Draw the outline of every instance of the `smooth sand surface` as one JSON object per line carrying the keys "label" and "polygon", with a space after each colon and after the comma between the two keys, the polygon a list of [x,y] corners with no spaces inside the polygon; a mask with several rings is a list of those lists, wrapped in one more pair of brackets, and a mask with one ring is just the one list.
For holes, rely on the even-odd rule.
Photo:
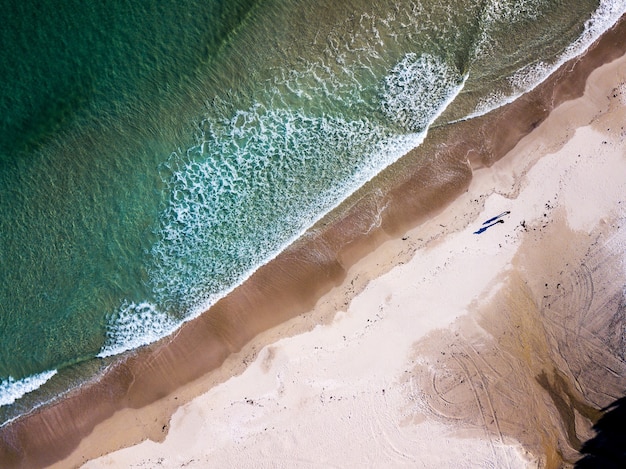
{"label": "smooth sand surface", "polygon": [[[207,389],[177,410],[169,422],[163,417],[162,433],[138,445],[89,461],[83,468],[128,467],[457,467],[558,467],[574,463],[581,443],[593,435],[591,427],[604,407],[622,395],[626,387],[626,297],[626,61],[624,57],[592,72],[583,97],[563,104],[493,167],[476,169],[468,190],[438,215],[398,239],[385,242],[350,268],[343,282],[319,300],[316,310],[338,312],[321,324],[315,310],[262,333],[261,348],[251,347],[229,360],[248,364],[243,372]],[[510,211],[482,234],[475,234],[485,220]],[[369,281],[382,265],[393,266],[388,272]],[[97,438],[122,438],[100,428]],[[76,454],[98,443],[83,440]],[[154,419],[160,418],[158,401],[153,407]]]}

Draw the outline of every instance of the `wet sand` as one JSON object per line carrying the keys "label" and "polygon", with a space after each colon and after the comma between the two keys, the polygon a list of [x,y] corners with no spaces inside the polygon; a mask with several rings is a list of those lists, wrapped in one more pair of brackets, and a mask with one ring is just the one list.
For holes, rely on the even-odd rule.
{"label": "wet sand", "polygon": [[[88,465],[128,464],[161,458],[166,467],[177,467],[193,459],[197,467],[228,462],[278,461],[285,450],[305,461],[333,438],[327,462],[392,461],[391,465],[415,464],[416,451],[453,463],[467,453],[519,465],[529,461],[549,467],[574,459],[579,442],[590,436],[589,425],[623,382],[623,362],[608,362],[616,324],[616,314],[590,314],[617,301],[624,284],[624,273],[614,266],[611,275],[602,273],[623,246],[612,199],[625,193],[623,185],[608,191],[603,180],[626,172],[610,168],[623,162],[623,137],[619,129],[622,90],[609,100],[621,72],[600,70],[587,86],[592,92],[553,111],[555,106],[582,93],[590,72],[624,53],[624,21],[581,59],[566,65],[538,89],[484,118],[432,130],[426,143],[360,191],[344,205],[203,316],[185,325],[174,336],[114,362],[104,376],[58,402],[0,429],[0,459],[6,467],[78,466],[87,460],[148,438],[165,444],[147,443]],[[603,193],[605,208],[557,197],[571,165],[550,154],[574,141],[574,130],[599,127],[582,140],[592,142],[582,174],[594,181],[585,194]],[[507,219],[478,236],[472,233],[483,217],[509,209],[507,202],[519,204]],[[585,278],[581,265],[598,265],[597,269],[603,296],[580,292]],[[589,157],[604,149],[614,149],[605,173],[596,173]],[[531,403],[532,424],[507,425],[499,416],[512,412],[506,422],[525,422],[512,408],[524,408],[526,401]],[[579,205],[589,219],[583,230],[572,225],[569,212]],[[543,326],[556,308],[572,327]],[[577,345],[586,333],[601,344],[582,353]],[[589,371],[590,362],[614,372],[612,381]],[[554,158],[556,168],[544,174],[535,169]],[[442,441],[453,439],[457,449],[441,454]],[[550,200],[522,199],[525,186],[533,197],[551,196]],[[551,430],[540,437],[533,436],[540,424]],[[510,362],[489,361],[491,357],[511,356]],[[465,362],[469,350],[483,357]],[[553,263],[540,254],[549,246]],[[527,384],[516,386],[508,382],[512,376]],[[550,216],[543,217],[544,204],[550,204]],[[610,125],[599,116],[613,116]],[[589,326],[587,318],[602,318]],[[404,311],[396,320],[391,311]],[[322,374],[335,369],[333,378]],[[393,434],[397,439],[376,436]]]}

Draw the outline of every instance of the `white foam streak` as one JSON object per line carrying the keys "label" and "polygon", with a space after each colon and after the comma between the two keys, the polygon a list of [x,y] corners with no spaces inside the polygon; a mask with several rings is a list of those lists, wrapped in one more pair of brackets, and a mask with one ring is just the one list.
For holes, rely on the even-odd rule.
{"label": "white foam streak", "polygon": [[[299,238],[312,226],[337,207],[348,197],[383,170],[423,142],[430,126],[454,100],[462,90],[468,77],[464,75],[460,83],[447,90],[449,94],[430,110],[428,120],[422,124],[426,127],[420,132],[381,138],[372,148],[370,154],[360,155],[362,166],[339,186],[334,185],[316,197],[315,205],[308,207],[309,213],[296,214],[305,221],[282,220],[278,225],[299,226],[292,234],[274,247],[266,246],[261,249],[262,257],[258,257],[255,264],[238,275],[219,291],[202,297],[186,311],[183,318],[176,320],[147,303],[126,303],[118,314],[111,318],[107,333],[107,342],[100,352],[99,357],[112,356],[153,342],[173,332],[184,323],[197,317],[253,275],[256,270],[277,257],[282,251]],[[321,127],[321,131],[331,136],[336,135],[339,129],[351,128],[355,137],[368,134],[371,130],[365,122],[344,123],[322,120],[313,122]],[[198,226],[198,207],[191,210],[185,205],[185,214],[181,214],[175,206],[171,213],[184,218],[191,214],[193,219],[186,219],[184,225],[196,234],[208,231],[204,223],[214,223],[215,212],[201,213],[203,227]],[[182,256],[175,248],[161,259],[163,275],[171,274],[178,268],[184,274],[186,266],[175,266],[171,262],[179,262]],[[189,239],[167,224],[165,233],[168,247],[173,242],[183,242],[185,246],[198,241]],[[210,165],[205,167],[194,164],[195,170],[203,174],[216,168]],[[183,292],[174,292],[175,295],[192,296],[197,288],[193,286]],[[171,293],[169,288],[178,288],[181,278],[176,278],[177,286],[171,287],[165,284],[165,293]],[[189,175],[183,176],[175,171],[173,179],[190,179]],[[275,125],[272,120],[264,124],[255,121],[256,125]],[[192,164],[188,163],[180,171],[188,171]],[[297,134],[293,137],[299,141],[303,135]],[[286,125],[290,133],[297,131]],[[193,203],[194,199],[183,203]],[[220,180],[229,179],[221,176]],[[207,272],[200,272],[201,277]]]}
{"label": "white foam streak", "polygon": [[12,404],[17,400],[21,398],[25,395],[41,387],[55,375],[57,374],[57,369],[47,371],[18,380],[17,380],[10,376],[6,379],[0,381],[0,407],[3,406]]}
{"label": "white foam streak", "polygon": [[154,305],[146,302],[136,304],[131,302],[127,302],[122,305],[118,314],[111,318],[107,330],[107,341],[97,356],[103,358],[119,354],[154,342],[174,332],[181,325],[166,314],[158,311]]}
{"label": "white foam streak", "polygon": [[370,165],[362,175],[343,188],[343,197],[330,204],[326,210],[318,214],[309,225],[295,234],[283,245],[271,252],[264,262],[244,273],[232,287],[214,296],[210,300],[194,309],[189,317],[185,318],[184,322],[194,319],[206,311],[215,303],[232,292],[239,285],[247,280],[260,268],[273,260],[290,245],[303,236],[305,232],[331,212],[340,206],[343,201],[358,190],[382,171],[422,143],[425,139],[431,126],[462,91],[469,75],[465,75],[460,83],[448,97],[436,110],[423,132],[399,136],[379,144],[379,152],[387,155],[383,158],[371,158],[375,160],[382,160],[380,165]]}
{"label": "white foam streak", "polygon": [[[287,109],[275,109],[258,104],[247,110],[235,112],[230,122],[203,122],[201,141],[185,155],[171,159],[167,182],[173,193],[165,216],[161,241],[153,250],[157,266],[150,274],[159,299],[184,310],[181,318],[175,319],[152,304],[127,302],[110,318],[106,343],[98,355],[107,357],[149,344],[172,333],[184,323],[197,317],[253,275],[258,268],[271,261],[315,224],[376,175],[423,142],[430,127],[457,97],[468,79],[435,57],[407,54],[385,79],[382,107],[384,115],[409,133],[395,135],[369,120],[347,121],[331,116],[313,117]],[[282,234],[268,233],[266,238],[251,240],[259,246],[232,246],[221,241],[213,245],[211,228],[221,229],[233,220],[225,221],[219,211],[238,210],[260,187],[276,189],[271,179],[250,181],[248,175],[278,171],[293,179],[290,184],[308,183],[297,170],[309,172],[328,145],[337,146],[336,151],[364,151],[355,159],[348,159],[342,164],[355,167],[354,173],[341,173],[340,185],[312,186],[303,190],[315,193],[315,200],[306,202],[303,209],[287,211],[268,230],[288,230]],[[509,96],[494,96],[465,119],[477,117],[516,99],[536,86],[566,61],[582,53],[626,11],[626,5],[603,0],[578,40],[552,65],[540,64],[527,68],[510,79],[516,92]],[[337,92],[327,88],[326,72],[298,76],[295,82],[285,76],[278,83],[293,91],[304,88],[297,81],[311,79],[323,95]],[[339,168],[321,167],[315,174],[320,180],[337,177],[332,172]],[[221,259],[234,259],[238,257],[251,260],[240,264],[240,272],[235,265],[227,267]],[[244,219],[242,231],[234,235],[242,240],[261,225],[246,228]],[[325,136],[319,142],[310,141],[313,129]],[[203,264],[203,257],[209,258],[218,253],[216,264]],[[280,191],[269,196],[290,203]],[[425,94],[438,98],[426,103]],[[315,72],[325,72],[321,66]]]}
{"label": "white foam streak", "polygon": [[406,55],[402,61],[396,65],[385,79],[385,89],[381,106],[384,112],[389,119],[400,124],[410,131],[421,131],[430,124],[433,115],[439,113],[439,108],[432,108],[433,102],[442,102],[447,107],[446,99],[454,94],[453,90],[458,86],[458,75],[454,68],[441,59],[429,54],[418,55],[411,53]]}
{"label": "white foam streak", "polygon": [[598,8],[586,23],[584,31],[578,39],[572,43],[554,63],[541,62],[529,65],[520,70],[509,79],[513,89],[513,93],[506,95],[501,93],[492,95],[482,101],[472,113],[451,123],[467,120],[481,116],[513,102],[525,94],[533,90],[555,72],[560,67],[571,59],[584,54],[597,39],[617,23],[620,18],[626,13],[626,2],[611,0],[602,0]]}

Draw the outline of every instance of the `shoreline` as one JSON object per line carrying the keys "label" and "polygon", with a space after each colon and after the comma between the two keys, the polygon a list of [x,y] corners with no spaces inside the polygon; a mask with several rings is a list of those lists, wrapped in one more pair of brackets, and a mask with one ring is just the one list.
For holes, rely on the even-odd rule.
{"label": "shoreline", "polygon": [[[365,254],[391,240],[400,243],[399,237],[458,198],[471,185],[472,171],[489,166],[510,151],[520,139],[547,117],[553,107],[580,94],[591,71],[623,53],[619,40],[626,32],[626,22],[622,18],[616,27],[609,31],[582,57],[569,62],[531,93],[483,119],[432,129],[427,142],[359,191],[340,209],[320,222],[302,238],[257,272],[245,283],[199,318],[186,324],[171,337],[115,361],[103,377],[60,400],[0,429],[0,459],[13,466],[41,467],[64,459],[64,464],[74,465],[115,448],[147,438],[161,440],[171,414],[181,405],[231,376],[240,374],[268,340],[258,335],[301,314],[307,315],[319,302],[315,323],[329,324],[335,316],[337,301],[318,300],[335,296],[349,276],[348,272]],[[416,183],[424,173],[439,174],[439,167],[451,168],[445,179],[425,193]],[[401,261],[395,259],[360,278],[351,293],[352,297],[371,280]],[[123,418],[130,416],[140,423],[102,445],[102,435],[113,435]],[[314,326],[291,324],[279,336],[292,336]],[[507,130],[506,138],[487,139],[494,129]],[[418,247],[419,242],[402,254],[407,261]],[[424,163],[421,156],[437,150],[437,156]],[[385,195],[376,187],[392,187]],[[476,136],[469,143],[463,136],[469,134]],[[484,154],[475,150],[482,147]],[[468,166],[467,155],[473,167]]]}
{"label": "shoreline", "polygon": [[[583,98],[565,103],[494,166],[477,170],[467,192],[436,216],[405,234],[406,240],[389,241],[360,260],[348,274],[353,281],[373,271],[381,261],[389,261],[394,268],[370,281],[362,292],[353,296],[348,283],[322,299],[338,311],[330,324],[318,325],[315,317],[298,317],[266,334],[268,345],[260,349],[244,372],[201,395],[175,413],[160,444],[151,440],[90,462],[86,468],[159,464],[165,467],[197,467],[298,465],[307,467],[322,463],[339,466],[448,467],[571,467],[603,408],[621,394],[626,367],[619,355],[625,345],[615,332],[623,318],[623,284],[626,274],[622,253],[626,242],[625,174],[626,60],[624,56],[594,73]],[[477,236],[474,232],[484,221],[502,212],[506,221]],[[295,336],[283,332],[307,322],[309,331]],[[404,249],[421,241],[414,256],[403,262]],[[482,214],[478,220],[469,214],[477,206]]]}

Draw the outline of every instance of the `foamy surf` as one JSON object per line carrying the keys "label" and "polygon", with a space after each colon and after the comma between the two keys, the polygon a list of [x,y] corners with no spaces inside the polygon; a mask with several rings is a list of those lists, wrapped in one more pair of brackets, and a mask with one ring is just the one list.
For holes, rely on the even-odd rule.
{"label": "foamy surf", "polygon": [[[202,143],[186,152],[184,160],[179,158],[169,166],[170,203],[163,215],[162,238],[152,251],[158,261],[151,273],[157,295],[165,303],[169,299],[178,298],[183,311],[178,320],[149,303],[125,303],[119,312],[111,317],[107,329],[107,341],[97,356],[108,357],[152,343],[172,333],[184,323],[200,315],[246,280],[259,268],[269,262],[347,198],[383,170],[423,142],[431,125],[462,91],[469,75],[461,76],[451,67],[433,56],[408,54],[385,76],[380,105],[386,116],[400,127],[414,132],[391,136],[388,130],[367,120],[352,123],[339,118],[313,118],[284,110],[270,110],[258,105],[245,112],[238,111],[230,122],[232,129],[222,134],[212,126],[210,135],[204,135]],[[254,190],[267,190],[269,185],[245,186],[253,179],[252,173],[268,166],[267,153],[275,154],[281,148],[293,149],[299,142],[306,141],[311,128],[317,133],[321,128],[336,145],[370,150],[354,155],[355,171],[346,172],[341,183],[321,187],[299,213],[291,209],[285,210],[277,219],[265,221],[260,239],[242,246],[241,241],[254,233],[241,232],[232,245],[212,244],[216,227],[228,225],[229,233],[236,232],[239,218],[229,219],[238,204],[249,210],[241,197]],[[219,258],[242,259],[239,270],[222,271],[214,260]],[[226,147],[216,146],[216,142],[238,147],[231,161],[223,161]],[[204,162],[194,159],[199,153],[210,156]],[[281,207],[268,204],[271,214],[279,212]],[[219,211],[220,204],[232,198],[234,202]],[[277,202],[284,204],[287,199],[269,193]],[[299,165],[303,155],[288,155]],[[293,173],[293,182],[307,176]],[[275,145],[270,152],[262,150],[264,145]],[[315,156],[313,147],[307,146],[303,149]],[[221,155],[219,166],[212,154]],[[306,201],[306,193],[298,201]],[[324,152],[324,145],[317,145]]]}
{"label": "foamy surf", "polygon": [[[433,115],[438,115],[449,105],[451,96],[456,96],[459,85],[459,76],[455,69],[444,61],[430,54],[418,55],[414,53],[408,53],[391,71],[384,79],[385,89],[382,97],[381,108],[389,120],[396,122],[410,131],[419,132],[428,127],[433,120]],[[444,105],[433,107],[432,101]],[[467,78],[466,76],[462,80],[463,84]]]}
{"label": "foamy surf", "polygon": [[[38,396],[64,388],[66,366],[86,375],[102,364],[93,357],[107,357],[154,342],[207,309],[270,260],[368,180],[420,143],[429,127],[467,115],[497,90],[504,91],[490,105],[506,99],[515,86],[522,91],[551,71],[536,63],[552,64],[568,49],[579,47],[589,32],[599,34],[617,15],[618,3],[596,0],[569,2],[546,0],[356,1],[346,5],[268,0],[241,17],[234,6],[250,2],[231,0],[226,15],[211,15],[223,0],[190,1],[171,10],[189,21],[172,21],[170,15],[128,14],[126,7],[149,14],[153,7],[127,1],[117,9],[88,9],[92,16],[61,7],[33,13],[31,19],[50,51],[20,36],[25,15],[7,16],[8,55],[24,61],[19,74],[6,73],[0,120],[16,130],[22,121],[41,124],[32,134],[15,136],[34,145],[20,153],[10,144],[0,158],[0,205],[2,231],[0,377],[39,374],[42,360],[63,375],[40,391],[2,410],[7,416],[22,412]],[[78,86],[75,102],[68,102],[65,87],[43,87],[51,66],[100,86],[95,93],[80,94],[90,86]],[[227,43],[213,50],[205,41],[215,31],[225,31]],[[95,43],[88,46],[67,36],[93,34]],[[57,29],[55,15],[78,29]],[[41,92],[44,114],[31,102]],[[66,56],[71,67],[62,66],[56,55]],[[31,53],[18,58],[13,51],[22,49]],[[432,124],[441,107],[446,113]],[[462,96],[454,95],[463,84]]]}
{"label": "foamy surf", "polygon": [[113,356],[154,342],[174,332],[180,324],[166,314],[161,312],[152,304],[145,302],[137,304],[130,302],[124,302],[118,313],[111,318],[107,327],[107,339],[97,356],[101,358]]}
{"label": "foamy surf", "polygon": [[513,92],[507,94],[499,92],[483,98],[478,104],[473,112],[463,118],[452,121],[453,123],[482,116],[490,112],[513,102],[534,89],[549,77],[564,64],[574,58],[584,54],[593,43],[603,34],[615,25],[626,12],[626,3],[613,0],[602,0],[598,8],[586,22],[583,33],[552,63],[542,62],[530,63],[515,73],[508,79]]}
{"label": "foamy surf", "polygon": [[0,382],[0,407],[3,406],[12,404],[17,400],[21,398],[25,395],[41,387],[54,376],[57,374],[57,369],[51,370],[17,380],[10,376]]}

